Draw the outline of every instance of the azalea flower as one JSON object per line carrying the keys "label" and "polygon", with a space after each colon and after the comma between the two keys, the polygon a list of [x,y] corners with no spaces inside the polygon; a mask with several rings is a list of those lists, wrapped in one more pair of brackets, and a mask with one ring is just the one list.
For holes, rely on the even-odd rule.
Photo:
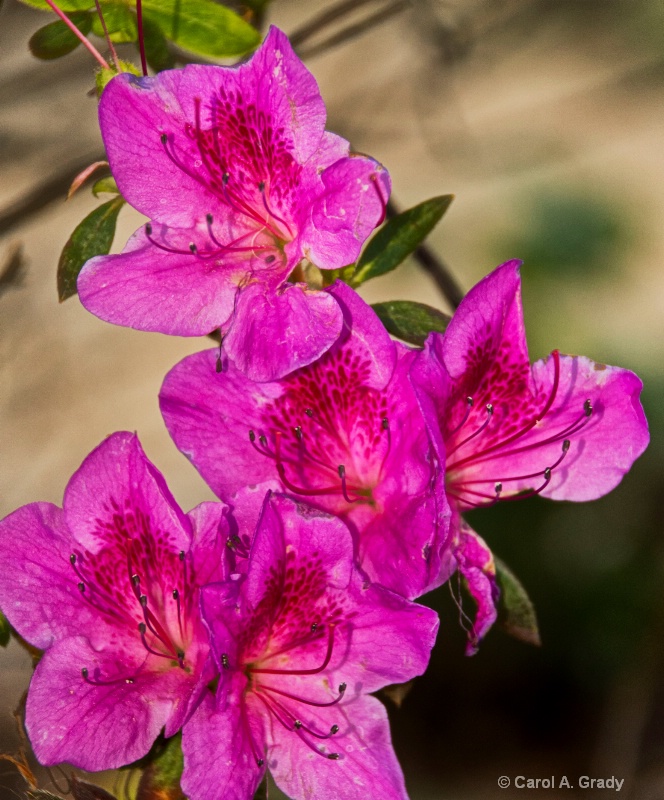
{"label": "azalea flower", "polygon": [[326,112],[315,79],[295,55],[285,35],[273,26],[252,60],[238,67],[190,66],[141,79],[126,73],[116,76],[105,88],[99,106],[100,124],[111,168],[123,197],[151,220],[133,235],[122,254],[96,257],[85,265],[78,278],[78,292],[85,307],[104,320],[134,328],[186,336],[203,335],[221,327],[226,354],[254,380],[271,380],[314,360],[329,348],[341,331],[342,315],[332,296],[304,285],[298,265],[305,259],[322,269],[340,268],[355,261],[368,234],[383,220],[390,189],[389,177],[381,165],[367,157],[350,154],[348,142],[325,130]]}
{"label": "azalea flower", "polygon": [[647,423],[639,399],[642,383],[636,375],[626,370],[597,363],[585,357],[562,355],[557,351],[530,367],[521,304],[519,262],[509,261],[498,268],[467,293],[444,334],[430,333],[423,351],[417,355],[411,374],[438,457],[444,463],[447,494],[452,510],[452,537],[459,570],[468,580],[470,591],[478,602],[479,614],[471,635],[470,650],[496,619],[495,567],[487,545],[460,518],[466,510],[535,495],[561,500],[584,501],[600,497],[615,487],[649,443]]}
{"label": "azalea flower", "polygon": [[368,695],[386,685],[409,680],[425,671],[438,626],[436,613],[367,582],[352,566],[353,547],[350,535],[341,520],[278,495],[268,496],[253,541],[245,580],[210,585],[202,590],[202,612],[211,634],[211,646],[220,674],[216,698],[207,695],[191,719],[183,745],[184,759],[182,790],[194,800],[251,800],[268,767],[278,786],[293,800],[364,800],[369,797],[394,800],[407,798],[403,777],[391,745],[387,716],[381,702]]}
{"label": "azalea flower", "polygon": [[19,509],[0,522],[0,546],[3,562],[0,572],[0,606],[15,630],[34,647],[45,651],[36,668],[27,697],[26,724],[36,757],[44,765],[66,762],[92,771],[120,767],[145,755],[163,727],[167,737],[181,729],[216,672],[209,656],[208,636],[197,611],[200,585],[224,578],[222,557],[228,529],[224,504],[205,502],[186,515],[178,508],[162,477],[145,455],[135,434],[115,433],[90,454],[68,484],[62,509],[48,503],[33,503]]}
{"label": "azalea flower", "polygon": [[320,360],[278,381],[259,383],[250,380],[231,364],[221,374],[215,372],[216,350],[199,353],[185,359],[166,377],[161,393],[161,408],[168,428],[178,448],[185,453],[219,497],[233,505],[242,487],[263,483],[343,518],[355,535],[357,560],[370,579],[413,599],[441,582],[441,555],[447,543],[449,509],[445,499],[442,470],[430,444],[423,419],[408,377],[416,352],[392,340],[374,312],[346,285],[338,281],[328,292],[344,312],[344,332],[338,341]]}

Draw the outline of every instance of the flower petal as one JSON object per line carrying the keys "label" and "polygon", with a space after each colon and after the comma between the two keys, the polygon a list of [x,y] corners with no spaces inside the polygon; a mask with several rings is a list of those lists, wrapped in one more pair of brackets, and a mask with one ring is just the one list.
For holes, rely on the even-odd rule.
{"label": "flower petal", "polygon": [[[115,652],[94,650],[85,638],[67,638],[53,645],[44,655],[37,666],[31,684],[26,707],[26,726],[36,756],[42,765],[50,765],[66,761],[77,767],[92,771],[121,767],[138,759],[146,754],[180,698],[184,687],[190,680],[183,671],[172,669],[160,674],[141,672],[135,657],[125,651],[121,662]],[[92,685],[83,679],[80,670],[86,667],[91,680],[114,681],[108,685]],[[135,681],[128,685],[126,677]]]}
{"label": "flower petal", "polygon": [[314,361],[327,351],[342,332],[343,317],[340,307],[329,293],[308,289],[305,284],[284,284],[276,291],[267,291],[264,285],[255,283],[242,290],[238,298],[233,322],[224,340],[224,350],[237,367],[252,380],[262,382],[275,380]]}
{"label": "flower petal", "polygon": [[[335,707],[333,712],[311,708],[304,722],[321,730],[329,730],[331,719],[339,725],[340,731],[325,742],[325,752],[339,752],[339,760],[331,760],[312,751],[297,734],[274,722],[268,730],[268,765],[277,785],[293,800],[319,800],[324,797],[339,800],[356,800],[373,797],[383,800],[407,800],[403,776],[392,746],[387,715],[381,703],[373,697],[363,696],[341,707]],[[320,742],[313,740],[318,748]]]}

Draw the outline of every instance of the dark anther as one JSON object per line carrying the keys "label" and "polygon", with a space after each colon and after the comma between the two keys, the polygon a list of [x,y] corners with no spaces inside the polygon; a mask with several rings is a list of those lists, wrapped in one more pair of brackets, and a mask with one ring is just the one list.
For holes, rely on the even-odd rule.
{"label": "dark anther", "polygon": [[345,476],[345,466],[343,465],[339,465],[338,467],[338,471],[339,477],[343,479]]}
{"label": "dark anther", "polygon": [[206,216],[207,223],[211,225],[213,222],[213,215],[210,213],[209,212]]}
{"label": "dark anther", "polygon": [[227,654],[223,653],[221,657],[222,665],[223,668],[227,670],[229,669],[229,658]]}
{"label": "dark anther", "polygon": [[133,678],[126,678],[125,681],[126,684],[134,684],[134,682],[135,682]]}
{"label": "dark anther", "polygon": [[493,413],[494,409],[493,405],[490,403],[489,402],[486,406],[486,412],[490,415]]}
{"label": "dark anther", "polygon": [[587,399],[584,403],[584,410],[585,414],[587,417],[591,416],[593,409],[592,403],[590,399]]}
{"label": "dark anther", "polygon": [[295,426],[294,431],[295,435],[298,440],[298,441],[302,441],[303,436],[302,429],[300,426]]}
{"label": "dark anther", "polygon": [[166,144],[168,140],[167,134],[163,133],[162,133],[160,137],[162,144]]}
{"label": "dark anther", "polygon": [[185,656],[185,652],[182,650],[178,650],[177,653],[177,657],[179,661],[182,661],[183,660]]}
{"label": "dark anther", "polygon": [[270,255],[266,257],[265,262],[269,264],[274,262],[276,260],[276,256],[272,255]]}
{"label": "dark anther", "polygon": [[473,397],[469,396],[466,398],[466,402],[469,407],[472,407],[474,403]]}
{"label": "dark anther", "polygon": [[138,627],[139,633],[144,634],[146,633],[147,627],[145,623],[142,622],[138,624]]}
{"label": "dark anther", "polygon": [[336,724],[335,724],[331,726],[330,731],[331,734],[336,734],[339,730],[339,726]]}
{"label": "dark anther", "polygon": [[225,186],[228,182],[230,178],[230,176],[228,172],[225,172],[222,177],[222,181],[224,185]]}
{"label": "dark anther", "polygon": [[381,423],[383,430],[389,430],[389,421],[387,417],[384,417],[381,422]]}
{"label": "dark anther", "polygon": [[547,467],[544,471],[544,477],[546,481],[549,481],[551,477],[551,468]]}
{"label": "dark anther", "polygon": [[496,495],[498,495],[502,492],[503,486],[502,482],[497,482],[494,487]]}
{"label": "dark anther", "polygon": [[300,721],[299,719],[294,721],[294,727],[295,729],[299,729],[301,728],[303,724],[301,720]]}
{"label": "dark anther", "polygon": [[343,694],[346,691],[347,685],[345,682],[340,684],[338,689],[339,693]]}
{"label": "dark anther", "polygon": [[339,760],[340,756],[340,754],[338,753],[331,753],[327,755],[327,758],[330,760]]}
{"label": "dark anther", "polygon": [[82,668],[81,671],[82,676],[86,681],[88,678],[89,673],[87,668]]}
{"label": "dark anther", "polygon": [[262,193],[265,189],[265,183],[264,181],[260,181],[258,185],[259,191]]}
{"label": "dark anther", "polygon": [[148,604],[148,600],[147,595],[143,594],[139,596],[139,601],[140,605],[144,608],[146,608]]}
{"label": "dark anther", "polygon": [[316,631],[318,627],[318,623],[316,622],[312,624],[311,628],[311,632],[315,632]]}
{"label": "dark anther", "polygon": [[254,432],[253,430],[249,430],[249,439],[251,443],[255,442],[256,437]]}
{"label": "dark anther", "polygon": [[220,353],[217,357],[215,368],[216,373],[220,374],[223,370],[223,366],[221,357]]}
{"label": "dark anther", "polygon": [[145,231],[148,236],[151,236],[152,234],[152,226],[150,223],[146,223],[145,226]]}
{"label": "dark anther", "polygon": [[192,243],[189,244],[189,250],[190,250],[192,254],[195,254],[197,252],[197,248],[196,244],[192,242]]}
{"label": "dark anther", "polygon": [[85,585],[83,582],[79,582],[78,584],[78,588],[81,593],[84,593],[85,591]]}
{"label": "dark anther", "polygon": [[264,764],[264,760],[260,758],[256,761],[258,767],[262,767]]}
{"label": "dark anther", "polygon": [[563,441],[562,449],[563,453],[567,453],[570,447],[571,443],[571,442],[568,438]]}
{"label": "dark anther", "polygon": [[309,417],[313,417],[313,409],[309,408],[307,408],[304,413]]}
{"label": "dark anther", "polygon": [[179,553],[179,557],[180,561],[184,561],[185,559],[185,553],[184,551],[180,551]]}
{"label": "dark anther", "polygon": [[137,588],[140,583],[140,578],[138,574],[133,574],[131,577],[132,584]]}
{"label": "dark anther", "polygon": [[178,600],[179,598],[179,591],[176,589],[174,589],[172,593],[172,596],[174,600]]}
{"label": "dark anther", "polygon": [[262,446],[265,447],[267,446],[267,438],[265,435],[261,435],[260,437],[259,435],[259,441]]}
{"label": "dark anther", "polygon": [[70,562],[72,566],[76,563],[76,556],[75,554],[71,554],[70,557]]}

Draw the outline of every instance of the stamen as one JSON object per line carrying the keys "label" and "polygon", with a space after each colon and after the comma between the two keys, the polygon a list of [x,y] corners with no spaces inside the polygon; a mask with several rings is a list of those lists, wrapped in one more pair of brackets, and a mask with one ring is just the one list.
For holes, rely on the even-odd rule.
{"label": "stamen", "polygon": [[474,404],[474,399],[469,395],[466,399],[466,410],[464,415],[461,421],[449,434],[450,436],[456,434],[467,422]]}
{"label": "stamen", "polygon": [[269,691],[279,695],[310,706],[323,708],[324,707],[330,707],[336,705],[343,699],[347,686],[345,683],[339,684],[339,691],[336,698],[327,702],[319,702],[308,700],[292,694],[261,683],[260,686],[261,690]]}
{"label": "stamen", "polygon": [[156,656],[170,660],[172,660],[175,654],[171,655],[164,654],[157,651],[151,648],[147,643],[146,634],[147,628],[145,623],[142,622],[138,624],[138,628],[141,638],[143,644],[146,650],[150,653]]}
{"label": "stamen", "polygon": [[89,677],[89,670],[85,667],[81,669],[81,674],[85,682],[91,685],[98,686],[106,686],[113,685],[118,683],[133,684],[135,683],[135,679],[131,677],[119,678],[108,681],[103,681],[99,680],[99,668],[95,668],[94,673],[94,680]]}
{"label": "stamen", "polygon": [[346,482],[346,474],[344,465],[338,465],[338,473],[341,480],[342,492],[345,500],[349,503],[357,502],[358,498],[351,499],[348,494]]}
{"label": "stamen", "polygon": [[293,234],[292,230],[286,221],[272,210],[268,204],[265,189],[265,182],[261,181],[258,185],[259,191],[261,195],[263,204],[268,214],[283,225],[286,229],[292,240]]}
{"label": "stamen", "polygon": [[[491,403],[487,403],[485,407],[487,417],[480,427],[452,448],[448,453],[448,457],[482,433],[487,427],[494,413],[494,408]],[[451,468],[449,465],[447,469]]]}
{"label": "stamen", "polygon": [[177,606],[178,624],[181,637],[184,638],[183,628],[181,616],[181,610],[180,595],[178,590],[174,589],[172,593],[172,597],[176,602]]}
{"label": "stamen", "polygon": [[328,645],[325,657],[321,666],[315,668],[294,670],[290,669],[260,668],[252,667],[248,668],[248,672],[266,674],[289,675],[305,675],[318,674],[326,669],[331,659],[334,642],[334,633],[336,626],[335,622],[328,625]]}
{"label": "stamen", "polygon": [[223,669],[227,670],[230,668],[229,663],[229,658],[227,654],[223,653],[221,657],[222,665]]}

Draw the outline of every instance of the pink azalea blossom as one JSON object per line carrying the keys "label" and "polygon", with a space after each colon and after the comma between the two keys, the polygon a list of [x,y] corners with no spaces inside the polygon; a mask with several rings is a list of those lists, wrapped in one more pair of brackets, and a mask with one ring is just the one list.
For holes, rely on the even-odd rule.
{"label": "pink azalea blossom", "polygon": [[0,546],[3,562],[0,572],[0,606],[13,626],[30,644],[45,651],[36,668],[27,698],[26,724],[36,757],[45,765],[66,761],[86,770],[116,769],[145,755],[163,727],[168,737],[180,729],[197,705],[215,671],[209,652],[208,636],[197,609],[201,584],[223,579],[222,559],[228,528],[224,504],[205,502],[186,515],[178,508],[161,475],[147,459],[135,435],[116,432],[90,454],[68,484],[62,509],[48,503],[34,503],[20,508],[0,522]]}
{"label": "pink azalea blossom", "polygon": [[480,608],[469,646],[471,651],[496,618],[495,569],[489,548],[460,518],[463,511],[538,494],[553,499],[580,501],[596,499],[614,488],[649,443],[647,424],[639,399],[642,382],[630,371],[593,362],[582,356],[563,356],[557,351],[530,367],[521,304],[519,262],[511,261],[497,268],[467,294],[443,336],[432,332],[410,372],[439,458],[445,465],[447,495],[453,510],[452,533],[456,562]]}
{"label": "pink azalea blossom", "polygon": [[254,383],[231,365],[221,374],[215,372],[216,351],[203,352],[184,359],[166,378],[161,393],[161,409],[172,437],[222,500],[235,504],[238,492],[246,486],[266,483],[344,519],[355,535],[357,559],[370,578],[407,597],[415,598],[440,583],[441,557],[447,543],[449,510],[445,498],[442,473],[432,448],[408,375],[416,352],[390,338],[376,314],[345,284],[338,282],[328,291],[344,311],[345,325],[341,339],[318,361],[276,382]]}
{"label": "pink azalea blossom", "polygon": [[189,722],[183,746],[185,765],[181,787],[194,800],[251,800],[267,767],[280,788],[293,800],[365,800],[371,796],[385,800],[406,800],[403,777],[391,745],[388,721],[383,704],[369,695],[387,684],[407,681],[425,671],[438,626],[436,613],[365,581],[352,565],[353,547],[350,533],[339,519],[280,496],[268,496],[253,541],[245,580],[211,585],[202,590],[202,614],[210,630],[212,650],[221,675],[215,700],[208,694]]}
{"label": "pink azalea blossom", "polygon": [[347,141],[325,130],[326,111],[314,78],[295,55],[284,34],[273,27],[251,61],[234,68],[192,65],[144,79],[125,73],[114,78],[104,90],[99,107],[100,123],[111,169],[124,198],[151,220],[133,235],[122,254],[96,257],[85,265],[78,278],[78,291],[85,308],[105,320],[134,328],[186,336],[203,335],[221,327],[227,355],[254,380],[272,380],[312,361],[328,349],[341,332],[342,315],[332,296],[288,279],[303,258],[323,269],[339,268],[355,261],[368,234],[382,221],[391,183],[385,169],[371,158],[350,154]]}

